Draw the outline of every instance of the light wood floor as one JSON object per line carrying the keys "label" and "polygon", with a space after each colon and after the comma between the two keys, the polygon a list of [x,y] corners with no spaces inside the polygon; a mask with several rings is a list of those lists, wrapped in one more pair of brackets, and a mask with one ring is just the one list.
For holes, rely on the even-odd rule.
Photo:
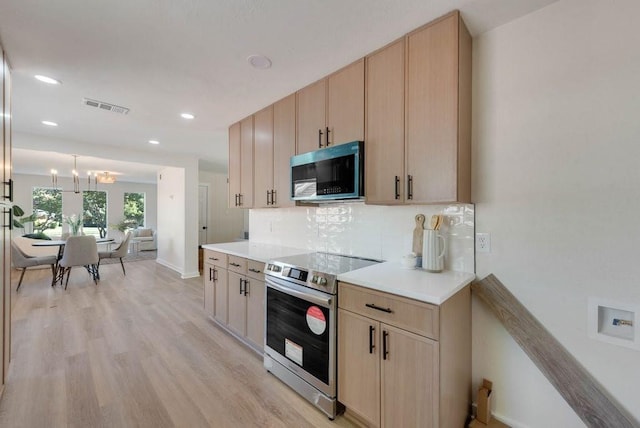
{"label": "light wood floor", "polygon": [[[49,286],[50,270],[28,270],[19,293],[13,292],[13,339],[12,360],[9,378],[0,402],[0,427],[301,427],[346,427],[352,425],[341,416],[332,422],[274,377],[264,370],[261,359],[207,319],[202,308],[202,278],[181,280],[178,274],[152,261],[126,263],[127,274],[124,278],[119,264],[101,266],[102,281],[96,287],[82,268],[74,268],[67,291]],[[14,275],[14,291],[18,275]]]}

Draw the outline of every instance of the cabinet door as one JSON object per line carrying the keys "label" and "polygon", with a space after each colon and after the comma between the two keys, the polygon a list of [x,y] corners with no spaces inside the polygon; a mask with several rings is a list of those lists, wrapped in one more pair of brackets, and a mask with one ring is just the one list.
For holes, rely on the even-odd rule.
{"label": "cabinet door", "polygon": [[247,312],[246,335],[249,340],[261,350],[264,348],[265,323],[265,306],[264,302],[265,296],[265,282],[252,278],[248,278],[246,302],[247,306]]}
{"label": "cabinet door", "polygon": [[[383,427],[410,426],[429,428],[438,428],[439,397],[438,388],[439,383],[438,374],[439,361],[438,342],[381,323],[382,346],[389,352],[382,357],[381,370],[381,382],[382,386],[381,403],[382,410],[381,414]],[[380,353],[385,353],[383,348]]]}
{"label": "cabinet door", "polygon": [[[304,153],[322,148],[325,144],[326,104],[326,78],[297,91],[297,154]],[[319,137],[319,132],[323,133]]]}
{"label": "cabinet door", "polygon": [[255,168],[254,183],[255,199],[253,207],[258,208],[270,207],[270,193],[273,189],[274,155],[273,124],[273,106],[269,106],[254,115],[254,140]]}
{"label": "cabinet door", "polygon": [[453,202],[457,200],[458,108],[458,14],[453,14],[408,36],[407,105],[407,136],[406,157],[407,175],[412,177],[407,197],[413,203]]}
{"label": "cabinet door", "polygon": [[253,186],[254,160],[253,156],[254,142],[253,116],[244,119],[240,123],[241,158],[240,203],[240,208],[252,208],[253,204]]}
{"label": "cabinet door", "polygon": [[228,274],[228,309],[228,327],[239,335],[244,337],[246,334],[246,305],[247,300],[244,294],[244,281],[246,280],[246,276],[229,271]]}
{"label": "cabinet door", "polygon": [[241,191],[240,180],[241,182],[241,164],[240,123],[238,122],[230,126],[229,131],[229,156],[228,169],[229,185],[228,187],[229,207],[233,208],[238,207],[238,196]]}
{"label": "cabinet door", "polygon": [[[380,426],[380,355],[381,349],[379,337],[380,323],[345,310],[338,309],[338,389],[337,398],[351,411],[355,413],[373,426]],[[373,344],[373,350],[369,346]],[[372,342],[370,344],[370,334]]]}
{"label": "cabinet door", "polygon": [[228,318],[228,271],[225,269],[218,269],[216,279],[214,282],[214,305],[215,309],[214,316],[220,323],[227,324]]}
{"label": "cabinet door", "polygon": [[405,182],[404,171],[404,104],[405,60],[405,46],[404,38],[366,58],[366,82],[367,100],[366,104],[365,171],[366,203],[397,204],[404,201],[404,186]]}
{"label": "cabinet door", "polygon": [[295,202],[291,200],[291,183],[290,160],[291,156],[295,155],[296,127],[296,102],[295,93],[274,104],[273,119],[274,125],[273,132],[274,150],[273,148],[274,160],[274,167],[273,186],[274,190],[273,201],[275,206],[282,207],[294,206]]}
{"label": "cabinet door", "polygon": [[328,90],[327,125],[330,129],[329,140],[330,145],[336,145],[354,141],[364,141],[364,59],[362,59],[335,73],[328,77]]}
{"label": "cabinet door", "polygon": [[213,316],[215,312],[215,285],[214,280],[218,274],[215,266],[209,263],[204,263],[204,270],[203,274],[204,278],[204,309],[207,315]]}

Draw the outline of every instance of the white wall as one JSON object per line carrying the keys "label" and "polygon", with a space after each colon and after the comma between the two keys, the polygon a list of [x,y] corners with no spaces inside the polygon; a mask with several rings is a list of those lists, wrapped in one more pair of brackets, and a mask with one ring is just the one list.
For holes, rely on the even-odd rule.
{"label": "white wall", "polygon": [[474,272],[474,206],[470,205],[392,206],[372,206],[359,203],[343,203],[311,207],[301,207],[282,209],[258,209],[250,210],[250,241],[295,247],[317,251],[344,254],[383,260],[398,261],[402,256],[412,252],[413,231],[416,225],[415,218],[416,214],[424,214],[428,220],[424,226],[428,226],[430,217],[435,214],[444,214],[444,222],[441,232],[446,239],[447,249],[445,265],[447,269]]}
{"label": "white wall", "polygon": [[207,243],[216,243],[229,242],[243,238],[245,209],[234,209],[228,207],[228,192],[227,175],[200,171],[199,176],[199,183],[208,185],[208,199],[209,203],[208,216],[208,226]]}
{"label": "white wall", "polygon": [[[119,181],[113,184],[105,185],[98,184],[98,190],[107,192],[107,224],[115,224],[124,218],[124,193],[138,192],[145,193],[145,225],[150,228],[157,229],[157,209],[156,184],[131,183]],[[51,187],[51,176],[14,174],[14,203],[22,208],[28,216],[32,211],[32,192],[34,187]],[[63,215],[82,214],[82,193],[78,194],[70,192],[63,192]],[[72,178],[58,177],[58,187],[65,189],[73,189]],[[87,184],[81,180],[81,190],[87,190]]]}
{"label": "white wall", "polygon": [[[635,216],[640,210],[639,186],[640,132],[640,27],[637,23],[640,7],[638,0],[563,0],[474,39],[473,198],[476,203],[476,231],[491,233],[492,253],[477,255],[477,273],[480,278],[493,272],[510,290],[622,405],[640,421],[640,401],[636,392],[640,378],[640,352],[587,338],[587,298],[594,296],[640,305],[638,249],[640,225]],[[496,413],[515,426],[546,427],[575,427],[583,424],[480,301],[473,301],[473,375],[476,386],[482,376],[494,380],[493,401]]]}
{"label": "white wall", "polygon": [[158,228],[162,233],[158,240],[158,253],[157,262],[174,270],[181,274],[182,278],[199,277],[198,264],[198,241],[197,237],[198,229],[198,175],[197,168],[185,168],[167,167],[159,171],[157,183],[158,195]]}

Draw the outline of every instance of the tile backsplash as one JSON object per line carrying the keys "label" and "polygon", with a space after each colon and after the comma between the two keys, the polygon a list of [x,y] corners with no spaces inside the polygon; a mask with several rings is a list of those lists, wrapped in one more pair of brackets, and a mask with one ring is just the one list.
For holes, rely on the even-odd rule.
{"label": "tile backsplash", "polygon": [[441,214],[445,217],[440,231],[445,238],[447,247],[445,261],[445,268],[450,270],[474,272],[474,204],[396,206],[380,206],[366,205],[360,202],[323,205],[316,207],[303,207],[272,209],[252,209],[249,214],[249,234],[251,241],[370,258],[388,261],[396,261],[412,251],[413,230],[415,226],[415,215],[422,214],[426,215],[425,227],[429,227],[429,222],[432,215]]}

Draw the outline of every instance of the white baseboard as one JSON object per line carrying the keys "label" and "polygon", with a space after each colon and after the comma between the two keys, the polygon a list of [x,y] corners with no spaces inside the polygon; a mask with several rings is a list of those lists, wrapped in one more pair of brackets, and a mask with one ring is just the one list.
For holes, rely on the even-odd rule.
{"label": "white baseboard", "polygon": [[200,272],[199,271],[195,271],[190,273],[185,273],[181,274],[181,278],[184,279],[195,278],[200,276]]}
{"label": "white baseboard", "polygon": [[157,258],[156,261],[157,263],[162,265],[173,270],[182,275],[183,275],[183,273],[182,269],[163,259]]}

